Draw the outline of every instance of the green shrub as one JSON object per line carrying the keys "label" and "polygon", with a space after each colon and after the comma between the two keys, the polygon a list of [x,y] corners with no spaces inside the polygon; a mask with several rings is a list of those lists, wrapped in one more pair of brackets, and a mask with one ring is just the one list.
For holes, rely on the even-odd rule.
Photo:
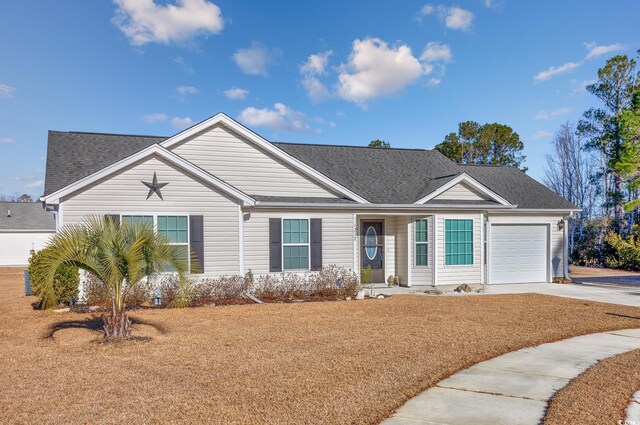
{"label": "green shrub", "polygon": [[640,239],[633,235],[625,238],[616,233],[612,232],[605,236],[605,253],[604,262],[606,267],[634,271],[640,270]]}
{"label": "green shrub", "polygon": [[[69,265],[61,265],[58,269],[54,278],[53,287],[55,297],[57,305],[65,304],[69,304],[78,297],[79,273],[77,267]],[[47,254],[46,248],[35,253],[30,257],[28,269],[31,280],[31,287],[33,292],[40,300],[37,308],[42,308],[43,290],[44,260]]]}

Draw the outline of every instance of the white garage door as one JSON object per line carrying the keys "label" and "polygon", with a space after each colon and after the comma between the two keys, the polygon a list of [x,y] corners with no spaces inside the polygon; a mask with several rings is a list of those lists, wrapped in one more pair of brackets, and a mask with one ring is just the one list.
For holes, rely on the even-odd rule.
{"label": "white garage door", "polygon": [[490,283],[494,284],[501,283],[529,283],[546,282],[548,264],[547,257],[548,245],[547,226],[543,225],[491,225]]}
{"label": "white garage door", "polygon": [[45,244],[53,233],[31,232],[22,232],[4,233],[0,232],[0,266],[22,266],[27,265],[31,249],[40,250]]}

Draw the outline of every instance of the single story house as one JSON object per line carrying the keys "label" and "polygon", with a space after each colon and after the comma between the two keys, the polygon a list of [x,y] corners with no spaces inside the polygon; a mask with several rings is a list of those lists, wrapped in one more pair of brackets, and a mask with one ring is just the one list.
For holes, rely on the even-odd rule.
{"label": "single story house", "polygon": [[375,282],[384,282],[389,275],[399,276],[401,283],[408,286],[526,282],[547,282],[567,276],[567,219],[578,208],[514,167],[465,165],[455,164],[437,151],[417,149],[379,149],[364,147],[270,142],[221,112],[169,138],[131,135],[49,131],[45,189],[41,202],[55,215],[56,227],[81,221],[87,215],[109,216],[122,221],[147,221],[177,246],[183,247],[192,274],[207,276],[244,274],[250,270],[256,275],[272,273],[312,271],[331,264],[358,271],[370,265]]}
{"label": "single story house", "polygon": [[54,217],[43,209],[41,203],[25,202],[0,202],[0,267],[23,266],[27,265],[32,250],[36,251],[42,249],[50,237],[56,230],[56,223]]}

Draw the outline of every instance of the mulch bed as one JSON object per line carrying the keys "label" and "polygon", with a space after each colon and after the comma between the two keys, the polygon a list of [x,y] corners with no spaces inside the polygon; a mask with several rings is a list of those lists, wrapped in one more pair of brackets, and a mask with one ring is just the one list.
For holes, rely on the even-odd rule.
{"label": "mulch bed", "polygon": [[544,425],[573,425],[577,424],[592,425],[615,424],[625,420],[625,412],[632,395],[640,389],[640,350],[634,350],[629,352],[603,360],[572,380],[568,385],[555,394],[551,402],[544,421]]}
{"label": "mulch bed", "polygon": [[218,308],[144,309],[132,312],[135,336],[141,341],[118,344],[98,344],[100,333],[93,314],[34,311],[29,304],[35,299],[23,296],[21,274],[0,273],[0,416],[3,421],[23,423],[179,423],[375,424],[387,417],[405,401],[452,374],[471,365],[514,350],[577,335],[640,326],[640,312],[638,308],[539,295],[494,295],[459,297],[431,297],[415,295],[396,295],[391,298],[336,302],[270,303],[259,305],[231,305]]}

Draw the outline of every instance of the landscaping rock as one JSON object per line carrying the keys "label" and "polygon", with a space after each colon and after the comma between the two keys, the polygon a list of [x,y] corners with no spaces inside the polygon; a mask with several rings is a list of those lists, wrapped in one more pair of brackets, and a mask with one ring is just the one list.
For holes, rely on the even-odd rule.
{"label": "landscaping rock", "polygon": [[346,301],[350,301],[352,298],[351,297],[347,297],[346,300]]}
{"label": "landscaping rock", "polygon": [[431,289],[429,290],[424,291],[424,293],[431,295],[441,295],[444,293],[438,289]]}
{"label": "landscaping rock", "polygon": [[358,292],[356,296],[356,300],[363,300],[365,297],[365,292],[366,291],[362,290]]}
{"label": "landscaping rock", "polygon": [[101,307],[99,306],[94,305],[89,307],[89,311],[93,312],[97,311],[101,309]]}
{"label": "landscaping rock", "polygon": [[472,292],[473,290],[469,285],[465,284],[462,284],[460,285],[454,289],[454,291],[459,293],[466,292],[464,293]]}
{"label": "landscaping rock", "polygon": [[385,297],[385,296],[381,294],[376,297],[376,298],[380,299],[384,299]]}
{"label": "landscaping rock", "polygon": [[53,311],[57,313],[62,313],[69,312],[71,308],[67,307],[65,308],[54,309]]}

